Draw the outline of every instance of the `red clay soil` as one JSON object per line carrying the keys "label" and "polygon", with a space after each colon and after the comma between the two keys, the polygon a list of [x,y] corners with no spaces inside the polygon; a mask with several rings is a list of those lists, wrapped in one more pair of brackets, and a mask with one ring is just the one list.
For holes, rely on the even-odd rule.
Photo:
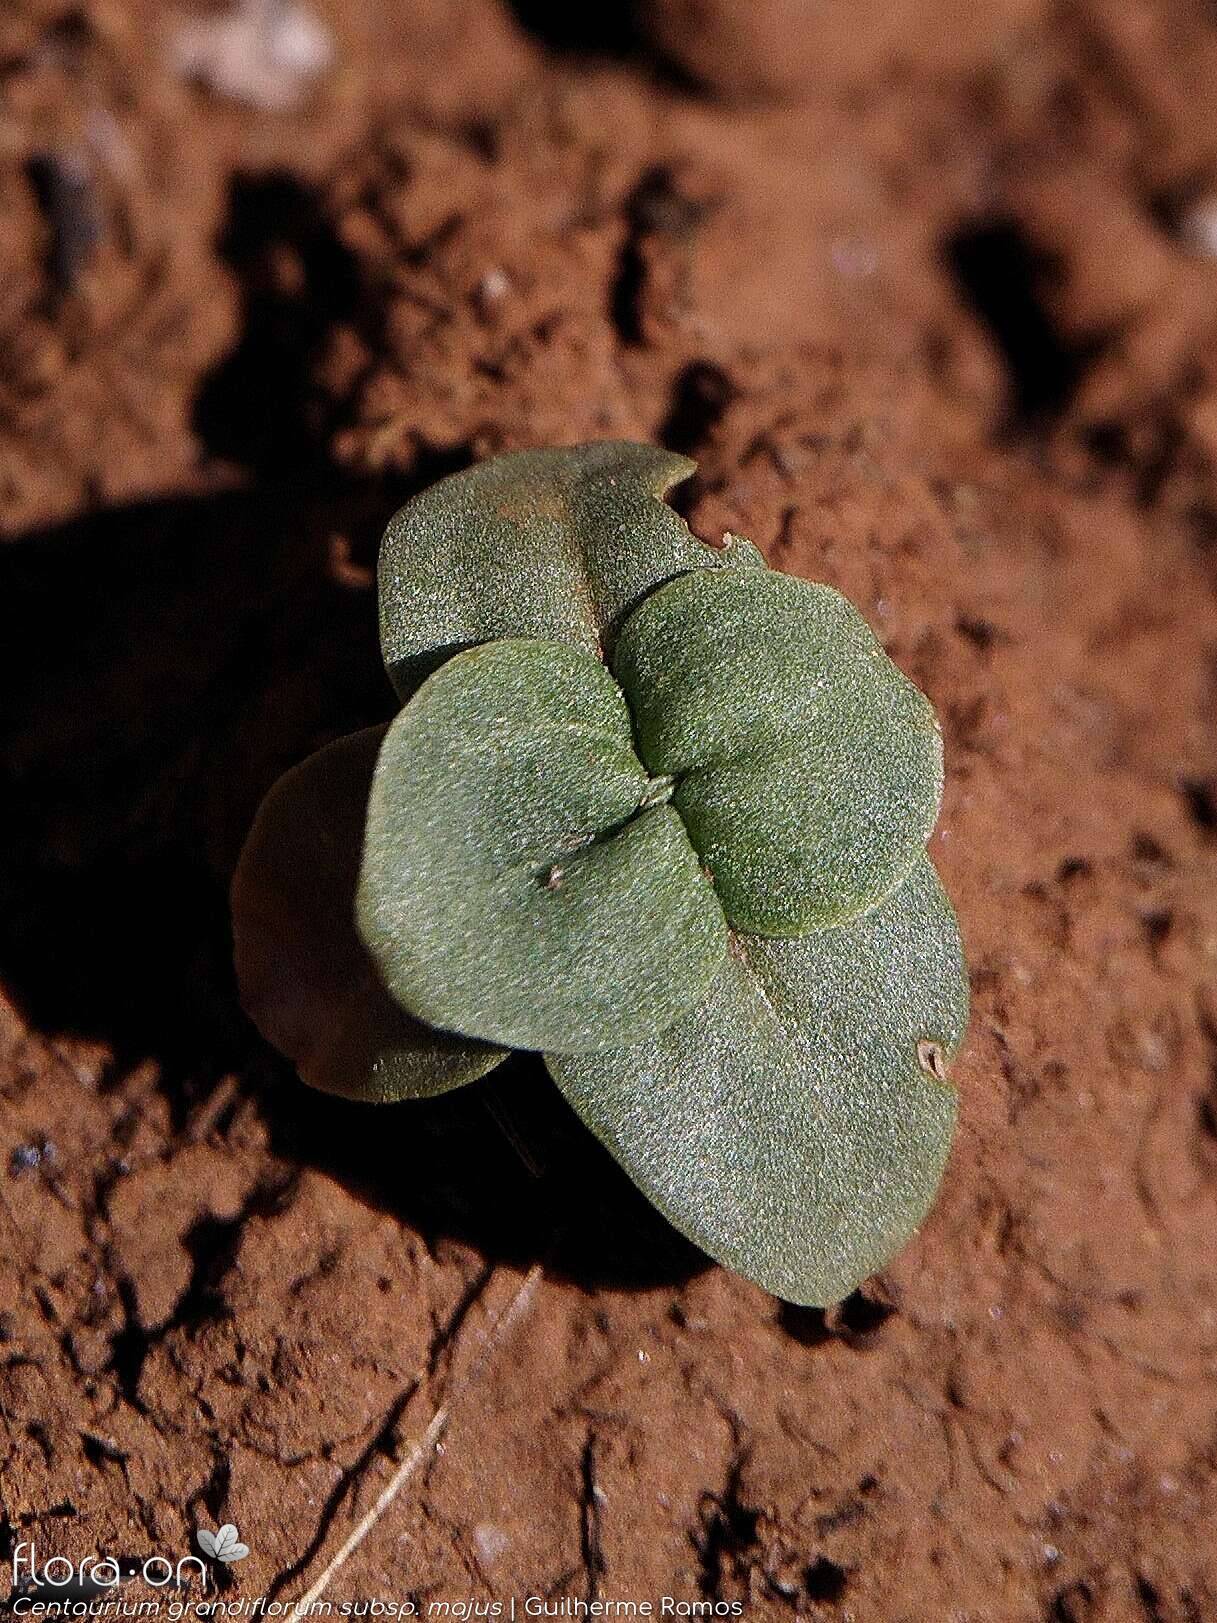
{"label": "red clay soil", "polygon": [[[163,63],[164,8],[39,0],[0,19],[0,599],[6,612],[0,916],[0,1563],[25,1539],[46,1557],[186,1555],[196,1529],[235,1521],[252,1554],[224,1578],[223,1599],[302,1596],[421,1440],[401,1491],[325,1588],[329,1600],[740,1600],[755,1618],[1187,1623],[1217,1619],[1217,503],[1216,14],[1199,0],[925,0],[919,7],[713,0],[577,8],[479,0],[328,7],[339,57],[306,108],[272,115],[233,108],[175,81]],[[924,1229],[884,1274],[829,1313],[789,1309],[695,1255],[654,1218],[528,1062],[444,1101],[377,1112],[306,1093],[239,1014],[230,964],[226,883],[257,800],[279,772],[323,741],[392,712],[377,653],[371,567],[382,522],[411,489],[497,449],[609,436],[654,438],[697,458],[699,475],[677,498],[698,533],[746,532],[776,565],[845,590],[944,718],[949,780],[933,853],[959,909],[973,969],[974,1021],[958,1071],[963,1120],[942,1195]]]}

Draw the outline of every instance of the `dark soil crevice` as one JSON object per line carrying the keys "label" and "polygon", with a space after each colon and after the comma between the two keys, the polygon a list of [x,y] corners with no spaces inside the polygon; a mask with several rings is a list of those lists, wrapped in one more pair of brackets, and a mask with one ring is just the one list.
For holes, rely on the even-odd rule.
{"label": "dark soil crevice", "polygon": [[760,1509],[746,1502],[742,1494],[741,1477],[748,1456],[740,1445],[737,1432],[736,1443],[723,1486],[719,1491],[703,1493],[699,1506],[700,1530],[692,1536],[699,1561],[699,1589],[705,1598],[714,1601],[733,1599],[742,1573],[759,1558]]}
{"label": "dark soil crevice", "polygon": [[849,1585],[849,1575],[845,1569],[827,1557],[821,1555],[808,1565],[804,1575],[804,1587],[810,1601],[836,1607],[845,1599]]}
{"label": "dark soil crevice", "polygon": [[719,367],[707,361],[694,361],[683,367],[672,384],[669,408],[657,436],[660,443],[672,451],[695,458],[705,445],[738,392],[728,375]]}
{"label": "dark soil crevice", "polygon": [[319,193],[288,171],[236,174],[231,183],[228,217],[218,243],[218,252],[239,280],[241,333],[233,349],[201,383],[194,406],[194,427],[208,453],[265,477],[310,477],[329,468],[330,444],[345,405],[318,383],[318,371],[337,327],[350,324],[374,352],[382,344],[381,315],[352,252],[342,244]]}
{"label": "dark soil crevice", "polygon": [[142,1321],[134,1281],[116,1269],[117,1290],[125,1313],[125,1324],[112,1340],[110,1368],[126,1401],[142,1413],[144,1408],[139,1392],[141,1375],[150,1352],[176,1333],[194,1334],[209,1321],[226,1317],[231,1311],[223,1292],[223,1280],[234,1262],[245,1227],[255,1217],[271,1215],[289,1202],[295,1176],[289,1175],[258,1184],[231,1218],[204,1214],[191,1225],[181,1240],[191,1262],[188,1282],[165,1322],[150,1326]]}
{"label": "dark soil crevice", "polygon": [[561,0],[510,0],[510,8],[520,26],[546,48],[576,55],[608,56],[629,60],[645,51],[646,40],[641,25],[642,5],[639,0],[590,0],[575,7]]}
{"label": "dark soil crevice", "polygon": [[602,1493],[597,1483],[596,1464],[596,1437],[594,1432],[589,1432],[580,1457],[580,1543],[585,1579],[585,1597],[589,1604],[599,1598],[602,1580],[608,1571],[603,1552],[602,1529]]}
{"label": "dark soil crevice", "polygon": [[648,282],[648,257],[652,246],[666,244],[678,248],[689,241],[709,214],[710,205],[687,194],[675,169],[666,163],[647,168],[627,196],[624,207],[626,227],[609,296],[609,315],[619,340],[628,347],[641,347],[646,341],[645,304]]}
{"label": "dark soil crevice", "polygon": [[576,6],[565,0],[509,0],[510,11],[520,28],[540,46],[579,67],[607,60],[634,67],[666,89],[692,93],[700,88],[679,63],[657,47],[648,19],[649,0],[585,0]]}
{"label": "dark soil crevice", "polygon": [[1061,272],[1058,261],[1035,246],[1021,224],[1011,217],[996,216],[960,226],[945,242],[945,259],[969,308],[987,331],[1003,359],[1009,380],[1009,412],[1013,428],[1043,429],[1051,426],[1068,408],[1086,370],[1102,347],[1098,339],[1080,345],[1064,337],[1042,297],[1046,283]]}

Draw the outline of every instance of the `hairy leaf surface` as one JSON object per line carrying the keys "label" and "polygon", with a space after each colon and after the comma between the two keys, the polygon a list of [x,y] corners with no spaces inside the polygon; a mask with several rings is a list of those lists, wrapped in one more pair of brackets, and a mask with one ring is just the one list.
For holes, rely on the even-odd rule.
{"label": "hairy leaf surface", "polygon": [[698,571],[661,586],[626,619],[615,648],[612,665],[631,707],[638,750],[651,772],[679,779],[673,799],[714,882],[730,923],[745,931],[784,936],[843,922],[884,898],[910,870],[935,822],[942,786],[942,744],[933,710],[921,692],[895,667],[852,604],[832,589],[767,570]]}
{"label": "hairy leaf surface", "polygon": [[956,1095],[945,1074],[966,1024],[968,992],[957,923],[928,858],[922,855],[901,887],[880,906],[845,926],[786,940],[738,936],[707,998],[654,1042],[606,1053],[545,1058],[566,1098],[654,1204],[682,1231],[713,1256],[782,1298],[822,1306],[842,1298],[891,1257],[921,1221],[939,1184],[956,1115]]}
{"label": "hairy leaf surface", "polygon": [[619,689],[598,659],[563,642],[503,640],[454,656],[426,682],[391,725],[382,748],[371,793],[358,902],[360,929],[389,989],[410,1012],[430,1024],[509,1046],[572,1051],[609,1047],[655,1035],[702,998],[726,950],[726,921],[677,815],[666,805],[649,803],[656,789],[633,751],[629,715]]}
{"label": "hairy leaf surface", "polygon": [[521,637],[564,640],[596,654],[610,644],[623,615],[650,589],[684,570],[761,561],[753,548],[737,538],[722,552],[699,541],[661,497],[695,468],[687,459],[649,445],[606,442],[574,447],[521,452],[496,458],[444,479],[413,498],[390,520],[382,544],[378,571],[381,649],[390,677],[403,700],[453,651],[494,640]]}

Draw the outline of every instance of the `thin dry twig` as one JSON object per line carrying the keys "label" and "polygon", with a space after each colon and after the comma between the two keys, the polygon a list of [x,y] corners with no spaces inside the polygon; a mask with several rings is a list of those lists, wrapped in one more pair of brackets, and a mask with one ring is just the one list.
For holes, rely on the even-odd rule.
{"label": "thin dry twig", "polygon": [[489,1360],[530,1305],[542,1272],[541,1264],[536,1264],[527,1274],[509,1304],[499,1315],[486,1337],[482,1350],[466,1374],[446,1401],[438,1406],[425,1430],[410,1447],[391,1479],[369,1510],[352,1531],[322,1574],[296,1605],[296,1611],[306,1611],[324,1592],[332,1580],[382,1518],[423,1460],[435,1447],[447,1426],[453,1400],[479,1378]]}

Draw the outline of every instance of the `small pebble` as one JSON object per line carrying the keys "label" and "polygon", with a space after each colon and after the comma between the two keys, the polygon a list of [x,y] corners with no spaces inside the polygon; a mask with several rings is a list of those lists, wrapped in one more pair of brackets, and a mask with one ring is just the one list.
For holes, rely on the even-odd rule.
{"label": "small pebble", "polygon": [[1210,195],[1200,199],[1191,205],[1183,215],[1179,223],[1179,234],[1182,241],[1194,250],[1209,257],[1217,257],[1217,196]]}
{"label": "small pebble", "polygon": [[205,86],[218,95],[270,111],[286,111],[298,103],[311,83],[333,66],[334,42],[328,27],[300,0],[244,0],[227,13],[178,19],[169,40],[170,64],[180,76]]}
{"label": "small pebble", "polygon": [[494,269],[486,274],[482,279],[479,290],[481,298],[486,302],[496,302],[505,297],[511,287],[507,275],[500,269]]}

